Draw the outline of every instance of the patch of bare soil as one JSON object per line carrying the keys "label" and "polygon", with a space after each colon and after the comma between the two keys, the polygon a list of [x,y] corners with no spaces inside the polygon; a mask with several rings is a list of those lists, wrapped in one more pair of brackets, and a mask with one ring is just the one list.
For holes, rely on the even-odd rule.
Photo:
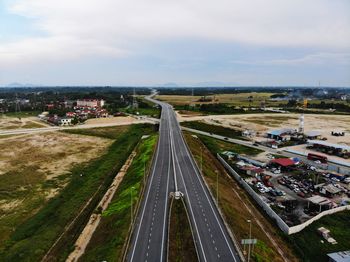
{"label": "patch of bare soil", "polygon": [[39,121],[38,118],[34,117],[27,117],[19,119],[18,118],[3,116],[1,116],[0,119],[0,130],[18,129],[23,128],[39,128],[48,126],[48,125],[44,123]]}

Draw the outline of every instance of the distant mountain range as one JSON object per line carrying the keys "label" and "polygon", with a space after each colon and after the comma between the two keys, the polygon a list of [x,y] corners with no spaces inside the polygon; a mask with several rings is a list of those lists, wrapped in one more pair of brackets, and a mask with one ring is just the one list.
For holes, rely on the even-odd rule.
{"label": "distant mountain range", "polygon": [[6,87],[37,87],[40,85],[35,85],[28,83],[24,84],[16,82],[12,82],[14,83],[11,83],[7,85],[3,86]]}
{"label": "distant mountain range", "polygon": [[200,82],[192,84],[178,84],[174,82],[170,82],[158,85],[160,87],[184,87],[182,86],[191,87],[229,87],[240,86],[239,83],[233,82],[229,82],[211,81],[206,81],[204,82]]}

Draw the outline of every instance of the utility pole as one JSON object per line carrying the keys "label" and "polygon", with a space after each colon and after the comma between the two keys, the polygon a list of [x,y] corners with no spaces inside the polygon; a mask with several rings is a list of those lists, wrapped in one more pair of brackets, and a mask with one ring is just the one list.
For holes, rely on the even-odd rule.
{"label": "utility pole", "polygon": [[144,161],[144,186],[146,186],[146,161]]}
{"label": "utility pole", "polygon": [[[248,252],[248,262],[250,261],[251,251],[251,244],[249,241]],[[251,223],[252,225],[251,221],[252,222],[250,219],[246,221],[249,223],[250,230],[249,228],[249,238],[251,242]]]}
{"label": "utility pole", "polygon": [[[18,115],[16,114],[21,112],[20,106],[20,102],[19,102],[17,93],[16,92],[15,101],[15,114]],[[22,117],[18,116],[18,119],[21,120],[21,118]]]}
{"label": "utility pole", "polygon": [[203,150],[202,146],[200,146],[201,152],[201,173],[203,173]]}
{"label": "utility pole", "polygon": [[134,187],[131,187],[130,194],[131,208],[131,224],[133,224],[133,193]]}
{"label": "utility pole", "polygon": [[217,180],[216,178],[216,194],[217,206],[219,204],[218,199],[219,197],[218,184],[219,171],[217,170],[215,170]]}

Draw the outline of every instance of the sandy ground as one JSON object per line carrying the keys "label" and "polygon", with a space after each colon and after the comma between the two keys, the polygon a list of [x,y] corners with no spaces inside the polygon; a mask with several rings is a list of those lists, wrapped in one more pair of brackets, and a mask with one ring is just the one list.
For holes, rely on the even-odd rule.
{"label": "sandy ground", "polygon": [[37,117],[27,117],[19,119],[14,117],[1,116],[0,119],[0,130],[14,129],[25,128],[34,128],[47,127],[48,125],[44,123],[39,121]]}
{"label": "sandy ground", "polygon": [[[254,130],[262,136],[264,134],[269,130],[284,128],[293,128],[297,129],[299,124],[299,114],[254,114],[232,115],[220,115],[198,116],[188,116],[177,113],[179,121],[204,121],[210,124],[216,124],[235,129],[243,130],[248,129]],[[321,132],[322,137],[326,137],[328,142],[342,144],[350,145],[350,115],[345,116],[341,115],[331,115],[309,114],[305,114],[305,132],[316,130]],[[331,132],[337,130],[346,132],[345,137],[336,137],[331,135]]]}
{"label": "sandy ground", "polygon": [[0,140],[0,148],[2,149],[0,152],[0,175],[6,172],[23,169],[29,166],[36,166],[40,168],[36,169],[45,173],[47,180],[64,173],[68,171],[74,164],[88,161],[93,158],[99,155],[111,142],[110,140],[95,137],[83,136],[61,133],[43,133],[11,138]]}
{"label": "sandy ground", "polygon": [[122,117],[116,117],[100,118],[96,118],[88,119],[85,123],[85,125],[106,124],[118,124],[122,125],[127,124],[131,124],[138,123],[138,119],[135,118],[130,116],[120,116]]}

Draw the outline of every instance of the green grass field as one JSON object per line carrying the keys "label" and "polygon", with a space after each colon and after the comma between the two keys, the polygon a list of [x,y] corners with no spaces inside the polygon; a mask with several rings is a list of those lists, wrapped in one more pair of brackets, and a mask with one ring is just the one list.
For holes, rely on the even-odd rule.
{"label": "green grass field", "polygon": [[241,132],[241,131],[228,128],[222,126],[206,124],[206,123],[199,121],[191,121],[189,122],[182,122],[181,124],[182,126],[202,131],[231,138],[238,139],[242,139]]}
{"label": "green grass field", "polygon": [[227,142],[210,137],[202,135],[198,135],[196,134],[199,138],[211,152],[215,153],[220,153],[224,151],[229,151],[240,154],[251,155],[251,156],[256,155],[263,152],[264,151],[259,149],[248,147],[243,145],[235,144]]}
{"label": "green grass field", "polygon": [[106,211],[102,215],[102,219],[91,240],[87,248],[85,253],[81,259],[81,261],[121,261],[124,244],[128,236],[131,218],[131,195],[132,193],[133,205],[134,208],[140,199],[140,192],[143,186],[144,170],[146,164],[146,170],[149,168],[157,139],[157,135],[152,135],[140,143],[136,150],[137,154],[119,186],[111,203]]}
{"label": "green grass field", "polygon": [[[13,117],[17,118],[20,117],[22,118],[36,116],[38,115],[42,112],[40,111],[23,111],[21,112],[8,112],[4,114],[5,116],[9,117]],[[1,114],[0,116],[1,118]]]}
{"label": "green grass field", "polygon": [[[350,233],[349,229],[350,217],[350,211],[345,211],[326,216],[317,221],[313,223],[302,231],[298,233],[292,235],[288,237],[291,242],[295,248],[296,252],[299,254],[303,261],[308,262],[316,261],[321,262],[327,262],[328,260],[326,254],[329,253],[340,251],[350,250]],[[335,245],[330,244],[322,238],[318,233],[316,229],[320,227],[325,227],[330,230],[330,235],[339,243]],[[320,241],[324,240],[324,244]]]}
{"label": "green grass field", "polygon": [[[77,218],[74,226],[67,231],[52,253],[57,261],[63,261],[72,249],[75,240],[83,228],[89,217],[94,210],[97,204],[112,181],[116,173],[122,166],[138,142],[142,135],[153,133],[153,126],[149,125],[131,125],[127,131],[119,133],[117,129],[114,130],[118,133],[118,137],[108,149],[104,155],[92,161],[88,164],[75,166],[71,171],[70,179],[67,185],[57,196],[52,199],[32,217],[16,228],[5,245],[0,248],[0,253],[1,261],[38,261],[42,258],[65,228],[74,218]],[[83,130],[82,133],[89,135],[96,135],[96,130]],[[92,196],[94,196],[89,204],[78,217],[78,214],[82,208]],[[98,131],[103,133],[102,128]]]}
{"label": "green grass field", "polygon": [[159,107],[155,106],[155,104],[151,102],[144,99],[140,99],[139,97],[138,101],[139,105],[137,109],[129,108],[125,108],[120,110],[123,112],[125,112],[131,114],[136,114],[154,117],[155,118],[160,118],[161,110]]}

